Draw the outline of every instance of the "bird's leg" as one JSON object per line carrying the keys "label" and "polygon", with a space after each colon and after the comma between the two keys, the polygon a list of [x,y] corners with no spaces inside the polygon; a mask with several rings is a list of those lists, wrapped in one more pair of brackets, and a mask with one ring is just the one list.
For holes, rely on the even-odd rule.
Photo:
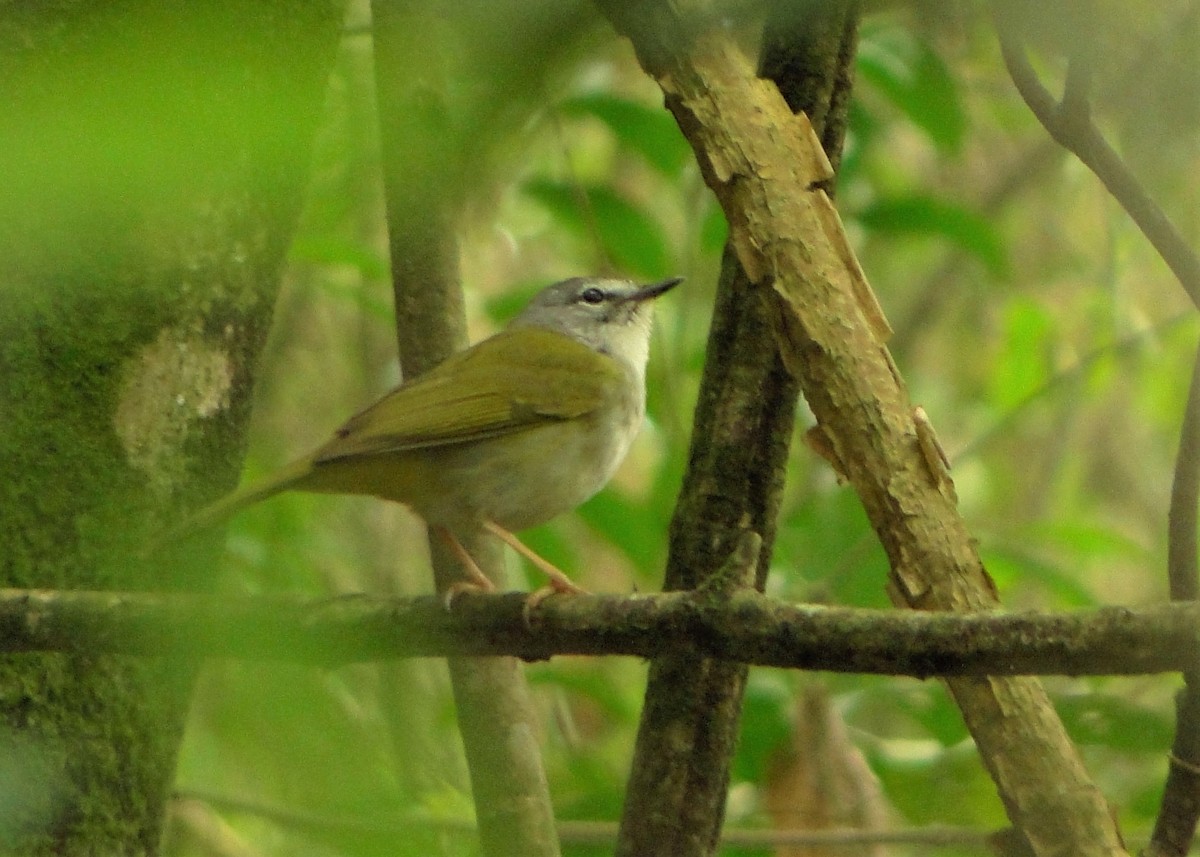
{"label": "bird's leg", "polygon": [[512,533],[490,520],[483,520],[483,526],[486,530],[499,538],[528,559],[549,577],[549,584],[529,594],[523,611],[527,618],[529,610],[554,593],[571,594],[587,594],[586,590],[574,583],[558,568],[525,545]]}
{"label": "bird's leg", "polygon": [[548,576],[550,581],[549,585],[554,591],[566,594],[586,594],[586,591],[573,582],[558,568],[525,545],[512,533],[490,520],[484,520],[483,525],[486,530],[499,538],[528,559],[544,573]]}
{"label": "bird's leg", "polygon": [[483,572],[470,554],[448,528],[434,525],[431,529],[461,563],[469,579],[457,581],[449,585],[443,596],[443,601],[447,609],[451,607],[454,597],[465,591],[495,592],[494,584]]}

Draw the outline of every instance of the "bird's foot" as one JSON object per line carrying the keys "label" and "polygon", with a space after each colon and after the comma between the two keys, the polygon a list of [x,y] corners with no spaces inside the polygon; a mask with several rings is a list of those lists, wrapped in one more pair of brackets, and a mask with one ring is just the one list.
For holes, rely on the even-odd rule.
{"label": "bird's foot", "polygon": [[460,580],[450,584],[442,594],[443,605],[448,612],[452,609],[454,600],[465,593],[484,594],[493,594],[496,590],[495,585],[484,576],[481,582],[474,579],[468,580]]}
{"label": "bird's foot", "polygon": [[522,607],[522,615],[524,622],[527,627],[531,626],[531,611],[547,598],[555,594],[572,595],[588,594],[587,590],[570,581],[562,572],[555,569],[558,575],[550,575],[550,580],[548,584],[528,594]]}

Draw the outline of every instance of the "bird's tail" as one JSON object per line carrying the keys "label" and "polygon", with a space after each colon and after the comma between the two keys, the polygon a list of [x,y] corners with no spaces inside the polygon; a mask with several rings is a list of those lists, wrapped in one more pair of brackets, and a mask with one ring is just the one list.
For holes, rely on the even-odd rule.
{"label": "bird's tail", "polygon": [[143,549],[143,555],[152,555],[171,545],[176,544],[217,525],[246,507],[296,486],[311,472],[312,464],[310,459],[305,458],[293,462],[263,481],[243,487],[204,507],[179,523],[154,537]]}

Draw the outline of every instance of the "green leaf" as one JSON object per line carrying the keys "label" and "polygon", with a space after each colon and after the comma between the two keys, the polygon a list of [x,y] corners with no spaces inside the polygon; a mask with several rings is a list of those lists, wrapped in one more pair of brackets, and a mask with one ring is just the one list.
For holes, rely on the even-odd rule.
{"label": "green leaf", "polygon": [[1078,564],[1100,561],[1117,560],[1149,566],[1153,564],[1154,558],[1147,548],[1136,540],[1112,527],[1110,523],[1093,521],[1086,517],[1031,522],[1026,526],[1031,539],[1070,553]]}
{"label": "green leaf", "polygon": [[883,607],[888,604],[883,584],[886,578],[887,560],[855,492],[847,488],[838,488],[827,491],[814,491],[793,509],[781,523],[776,545],[777,563],[790,570],[804,585],[805,597],[818,601],[868,607]]}
{"label": "green leaf", "polygon": [[985,218],[961,206],[928,196],[915,194],[907,196],[880,199],[855,215],[857,220],[869,229],[886,234],[921,234],[943,238],[957,245],[980,260],[994,277],[1003,278],[1008,275],[1009,265],[1003,242],[990,222]]}
{"label": "green leaf", "polygon": [[992,378],[990,397],[995,407],[1002,412],[1022,405],[1030,395],[1044,388],[1050,375],[1050,339],[1054,334],[1054,323],[1048,311],[1030,298],[1014,296],[1009,302],[1005,310],[1003,343]]}
{"label": "green leaf", "polygon": [[747,683],[740,726],[740,734],[732,774],[735,780],[760,782],[764,779],[772,759],[792,741],[791,713],[795,703],[795,694],[782,674],[756,670],[751,672]]}
{"label": "green leaf", "polygon": [[1067,607],[1082,607],[1095,605],[1095,597],[1077,577],[1077,568],[1074,564],[1049,561],[1038,555],[1035,549],[1038,545],[1027,542],[1003,542],[989,539],[981,549],[985,566],[994,580],[999,591],[1004,595],[1022,583],[1028,592],[1030,582],[1056,599],[1057,604]]}
{"label": "green leaf", "polygon": [[667,275],[669,264],[666,238],[656,221],[644,210],[609,186],[578,186],[546,179],[535,179],[523,185],[525,192],[549,210],[563,227],[586,239],[598,240],[606,256],[620,269],[639,276],[660,277]]}
{"label": "green leaf", "polygon": [[562,111],[568,116],[591,116],[604,123],[624,146],[638,153],[655,169],[668,176],[676,176],[691,157],[690,148],[671,115],[662,108],[652,108],[632,100],[602,93],[592,93],[567,100],[561,106]]}
{"label": "green leaf", "polygon": [[642,575],[656,570],[661,560],[665,544],[665,529],[651,511],[628,499],[617,489],[609,487],[578,508],[577,513],[594,531],[607,539],[631,560]]}
{"label": "green leaf", "polygon": [[912,687],[901,684],[883,685],[873,689],[872,696],[876,704],[885,699],[898,722],[906,718],[943,747],[950,748],[966,740],[969,736],[960,711],[948,695],[941,692],[915,692]]}
{"label": "green leaf", "polygon": [[[998,811],[994,784],[984,773],[974,748],[961,745],[952,749],[935,751],[910,745],[897,752],[899,748],[886,744],[879,746],[867,746],[865,750],[872,769],[883,784],[890,804],[910,823],[919,824],[947,823],[991,826],[1000,824],[1002,817]],[[947,800],[948,790],[952,790],[953,800]],[[951,853],[979,853],[975,851],[956,851]]]}
{"label": "green leaf", "polygon": [[857,69],[861,78],[873,86],[924,132],[942,154],[958,154],[961,150],[967,127],[967,120],[959,96],[958,86],[949,69],[927,43],[914,40],[905,32],[892,27],[885,37],[864,38],[857,60]]}
{"label": "green leaf", "polygon": [[638,716],[638,708],[615,680],[611,672],[597,665],[587,668],[574,664],[567,666],[556,661],[545,668],[529,672],[529,680],[532,684],[550,686],[584,696],[605,715],[606,723],[623,726],[636,725]]}
{"label": "green leaf", "polygon": [[365,277],[373,279],[382,279],[388,277],[388,266],[386,261],[372,248],[361,242],[346,240],[333,235],[300,235],[294,240],[289,251],[289,261],[319,264],[344,265],[356,268]]}
{"label": "green leaf", "polygon": [[1070,734],[1080,743],[1104,746],[1127,752],[1160,753],[1171,744],[1173,733],[1172,718],[1166,713],[1149,710],[1121,698],[1102,694],[1090,694],[1056,699],[1056,706]]}
{"label": "green leaf", "polygon": [[728,224],[723,211],[718,205],[710,205],[705,213],[700,230],[700,246],[706,252],[715,254],[722,250],[728,238]]}

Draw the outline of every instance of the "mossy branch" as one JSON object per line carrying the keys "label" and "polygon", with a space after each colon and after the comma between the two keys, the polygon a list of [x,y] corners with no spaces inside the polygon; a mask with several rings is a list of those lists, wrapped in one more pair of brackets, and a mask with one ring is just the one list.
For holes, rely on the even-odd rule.
{"label": "mossy branch", "polygon": [[216,657],[300,663],[331,667],[357,662],[412,657],[508,655],[539,661],[558,655],[618,655],[651,658],[680,652],[771,667],[925,677],[1043,674],[1066,675],[1132,675],[1192,669],[1200,636],[1200,602],[1176,603],[1141,609],[1109,608],[1055,614],[902,612],[785,603],[745,588],[716,599],[708,589],[633,596],[585,595],[546,598],[524,616],[525,594],[461,595],[449,611],[438,597],[392,598],[356,596],[317,600],[280,596],[237,600],[204,595],[0,589],[0,652],[49,651],[153,657]]}

